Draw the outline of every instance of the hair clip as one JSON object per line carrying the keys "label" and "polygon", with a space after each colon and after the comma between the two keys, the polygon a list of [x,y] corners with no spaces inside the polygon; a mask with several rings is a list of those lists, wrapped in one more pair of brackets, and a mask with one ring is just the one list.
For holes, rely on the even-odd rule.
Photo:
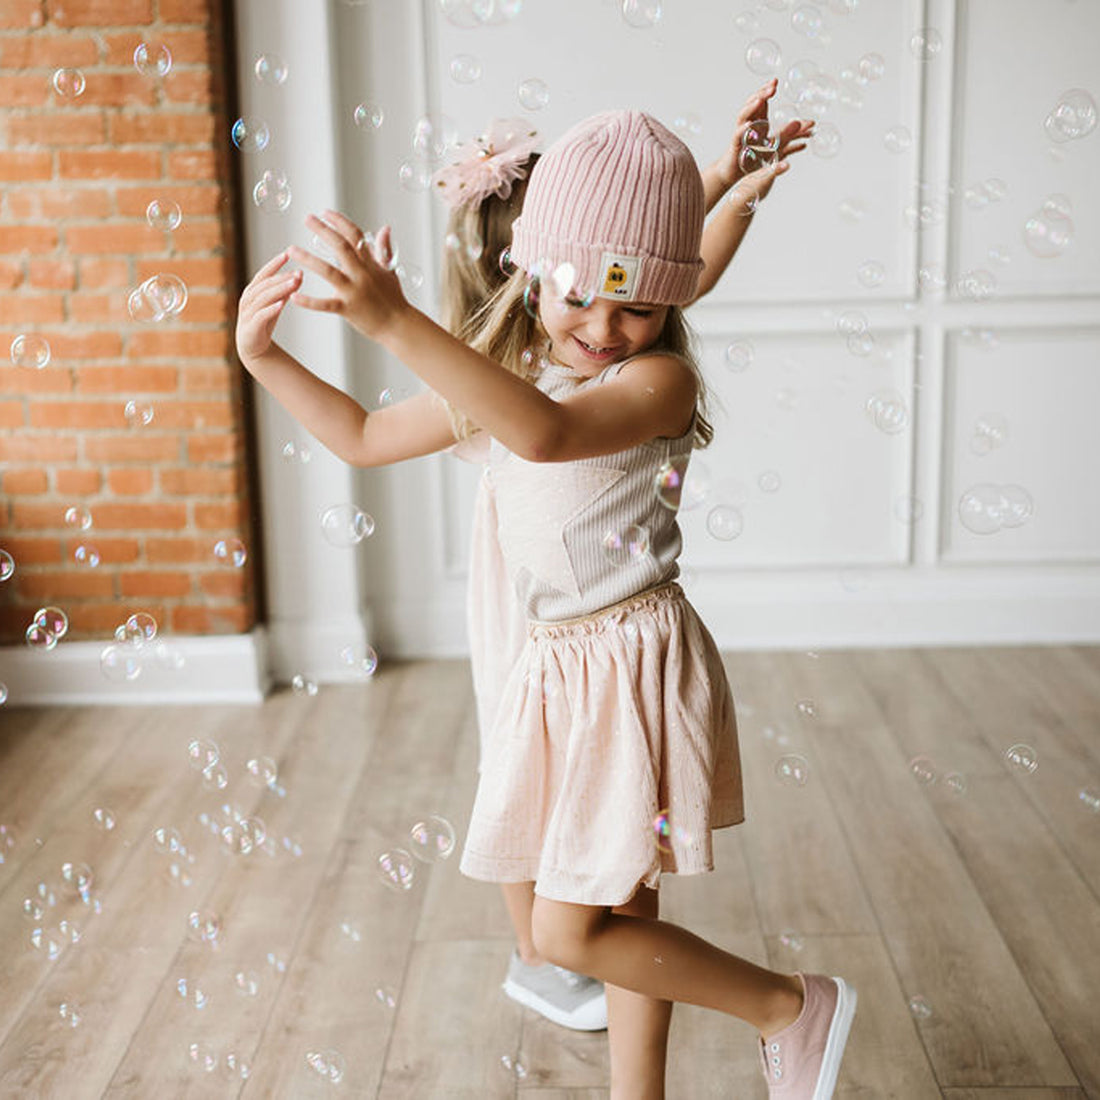
{"label": "hair clip", "polygon": [[433,180],[436,190],[453,209],[472,203],[479,204],[491,194],[507,200],[515,180],[524,179],[527,173],[526,164],[538,142],[538,134],[524,119],[493,119],[486,134],[458,148],[459,158],[436,173]]}

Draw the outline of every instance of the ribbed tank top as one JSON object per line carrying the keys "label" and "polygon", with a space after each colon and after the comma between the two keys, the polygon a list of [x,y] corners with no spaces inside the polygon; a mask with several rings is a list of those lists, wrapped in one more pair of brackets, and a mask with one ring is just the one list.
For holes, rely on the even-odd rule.
{"label": "ribbed tank top", "polygon": [[[500,546],[516,594],[529,619],[552,622],[587,615],[677,576],[682,539],[674,510],[661,503],[655,488],[661,466],[674,459],[682,472],[691,453],[695,421],[694,415],[686,432],[677,438],[658,438],[617,453],[565,462],[530,463],[492,439],[487,473],[496,497]],[[535,385],[555,401],[608,380],[632,360],[626,359],[585,380],[563,367],[546,361]],[[638,556],[606,548],[605,539],[633,527],[645,528],[649,550]]]}

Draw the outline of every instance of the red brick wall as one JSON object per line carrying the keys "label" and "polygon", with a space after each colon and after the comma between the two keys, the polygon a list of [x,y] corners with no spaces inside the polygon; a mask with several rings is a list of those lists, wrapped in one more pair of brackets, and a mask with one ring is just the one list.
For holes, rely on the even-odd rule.
{"label": "red brick wall", "polygon": [[[68,613],[73,637],[103,636],[134,610],[150,610],[164,629],[183,633],[240,632],[253,626],[255,610],[241,381],[232,342],[237,280],[225,86],[227,40],[220,0],[1,0],[0,5],[0,450],[0,545],[14,556],[17,572],[0,586],[0,643],[20,640],[37,607],[49,602]],[[177,319],[135,324],[127,310],[128,293],[150,274],[177,274],[189,287],[189,301]],[[12,366],[8,350],[15,335],[28,331],[47,337],[52,360],[43,370]],[[135,46],[152,36],[172,51],[172,69],[160,80],[141,75],[132,63]],[[183,220],[174,232],[150,227],[144,211],[154,197],[178,202]],[[51,80],[58,67],[80,68],[87,80],[83,94],[69,101],[56,96]],[[223,565],[212,553],[216,540],[236,537],[250,547],[245,569]],[[154,406],[154,420],[146,427],[129,426],[123,412],[129,399]],[[84,534],[66,527],[63,514],[73,504],[90,510],[94,527]],[[72,552],[81,541],[93,543],[102,558],[97,569],[79,567]]]}

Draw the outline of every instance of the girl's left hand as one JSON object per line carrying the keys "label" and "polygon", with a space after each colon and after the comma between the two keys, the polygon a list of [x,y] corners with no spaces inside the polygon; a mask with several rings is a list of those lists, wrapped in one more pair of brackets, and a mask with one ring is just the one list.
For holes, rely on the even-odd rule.
{"label": "girl's left hand", "polygon": [[384,227],[373,240],[348,218],[334,211],[325,210],[325,221],[311,214],[306,219],[306,224],[331,250],[337,262],[332,264],[297,246],[289,246],[289,254],[298,264],[322,277],[333,287],[335,297],[319,298],[295,292],[290,300],[304,308],[341,315],[359,331],[369,338],[379,339],[404,311],[411,308],[404,296],[396,273],[388,269],[393,253],[389,226]]}

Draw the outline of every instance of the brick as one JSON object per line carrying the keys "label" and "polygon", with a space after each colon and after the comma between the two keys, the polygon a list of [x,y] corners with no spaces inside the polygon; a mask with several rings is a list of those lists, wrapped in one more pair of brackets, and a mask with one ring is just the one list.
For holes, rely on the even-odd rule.
{"label": "brick", "polygon": [[55,489],[59,494],[76,497],[85,497],[96,493],[100,490],[102,478],[100,471],[95,469],[81,468],[53,469]]}
{"label": "brick", "polygon": [[121,595],[126,596],[179,597],[189,595],[192,590],[191,576],[186,572],[168,571],[163,572],[149,571],[129,571],[119,574],[119,584]]}
{"label": "brick", "polygon": [[27,252],[40,253],[52,251],[58,247],[59,235],[56,227],[40,225],[0,226],[0,253],[10,253]]}
{"label": "brick", "polygon": [[204,594],[214,597],[234,597],[239,598],[250,592],[253,577],[244,569],[233,569],[203,574],[199,577],[199,587]]}
{"label": "brick", "polygon": [[140,428],[131,434],[86,436],[82,441],[85,460],[90,462],[111,463],[123,463],[127,462],[144,463],[173,462],[180,460],[180,440],[176,435],[152,435]]}
{"label": "brick", "polygon": [[[91,37],[77,37],[67,34],[14,36],[0,38],[0,65],[6,69],[46,68],[52,71],[58,67],[83,67],[95,64],[98,60],[98,47]],[[6,25],[0,16],[0,26]]]}
{"label": "brick", "polygon": [[194,526],[200,530],[223,531],[227,529],[238,530],[247,518],[243,502],[235,501],[226,503],[195,503],[194,508]]}
{"label": "brick", "polygon": [[[192,31],[174,30],[164,35],[164,40],[172,55],[173,66],[205,63],[209,60],[208,33],[205,29]],[[133,64],[133,58],[136,48],[148,36],[132,32],[101,35],[106,51],[105,64],[112,66],[125,66]],[[198,4],[197,9],[201,12],[206,5]]]}
{"label": "brick", "polygon": [[9,295],[0,297],[0,324],[20,326],[36,324],[53,324],[64,320],[64,295],[59,294],[25,294]]}
{"label": "brick", "polygon": [[141,150],[63,150],[58,151],[59,178],[85,181],[95,179],[155,179],[160,177],[160,152]]}
{"label": "brick", "polygon": [[[37,180],[46,180],[51,178],[53,165],[51,152],[38,151],[40,152],[0,152],[0,180],[14,182]],[[4,102],[2,81],[0,81],[0,102]]]}
{"label": "brick", "polygon": [[62,545],[59,539],[27,536],[20,537],[4,534],[0,541],[0,545],[12,555],[16,562],[17,570],[26,565],[46,565],[59,563],[62,559]]}
{"label": "brick", "polygon": [[153,275],[166,270],[180,277],[189,288],[217,288],[225,285],[224,261],[220,258],[200,259],[185,259],[174,256],[170,261],[140,260],[137,264],[137,281],[140,282]]}
{"label": "brick", "polygon": [[179,205],[185,222],[195,216],[216,214],[223,198],[223,193],[219,185],[205,184],[184,185],[163,185],[120,188],[116,190],[116,201],[120,215],[127,217],[138,217],[144,219],[149,202],[154,198],[174,201]]}
{"label": "brick", "polygon": [[239,398],[239,368],[234,364],[219,363],[208,365],[188,365],[182,371],[182,388],[186,393],[214,393],[231,395],[235,399]]}
{"label": "brick", "polygon": [[38,401],[30,407],[30,424],[35,427],[101,428],[121,427],[125,425],[122,402],[91,401],[72,401],[58,402]]}
{"label": "brick", "polygon": [[128,310],[127,305],[129,290],[98,294],[77,292],[68,295],[69,318],[78,323],[100,324],[105,323],[129,323],[131,319]]}
{"label": "brick", "polygon": [[191,331],[171,330],[149,328],[134,332],[130,337],[129,348],[130,358],[170,358],[175,359],[198,358],[220,358],[228,354],[231,345],[229,333],[223,329]]}
{"label": "brick", "polygon": [[177,180],[213,180],[218,178],[217,159],[213,149],[185,150],[169,152],[167,159],[167,177]]}
{"label": "brick", "polygon": [[193,434],[187,437],[187,456],[189,462],[197,464],[208,462],[231,462],[243,452],[243,441],[236,433],[222,433],[220,434]]}
{"label": "brick", "polygon": [[14,527],[33,530],[64,529],[64,515],[67,505],[62,503],[12,502],[10,521]]}
{"label": "brick", "polygon": [[164,80],[164,91],[165,101],[172,104],[187,104],[205,106],[215,102],[215,83],[208,68],[175,70]]}
{"label": "brick", "polygon": [[9,209],[13,217],[23,219],[41,218],[56,219],[79,218],[103,218],[109,216],[112,210],[110,195],[102,186],[87,187],[75,185],[63,188],[12,188],[7,195]]}
{"label": "brick", "polygon": [[115,590],[114,576],[99,569],[90,569],[40,572],[17,574],[19,580],[18,591],[21,596],[53,600],[91,596],[107,597],[113,595]]}
{"label": "brick", "polygon": [[153,471],[147,468],[125,467],[112,469],[107,472],[107,484],[112,493],[120,495],[140,495],[149,493],[153,486]]}
{"label": "brick", "polygon": [[52,74],[42,73],[34,74],[21,73],[17,74],[0,74],[0,102],[7,108],[18,106],[35,106],[51,104],[56,99],[51,81]]}
{"label": "brick", "polygon": [[119,254],[128,256],[138,253],[158,253],[164,251],[164,234],[145,224],[113,224],[69,226],[65,231],[67,250],[73,254]]}
{"label": "brick", "polygon": [[158,474],[159,485],[162,493],[169,496],[232,496],[238,489],[239,476],[237,469],[230,467],[224,468],[187,467],[174,469],[159,469]]}
{"label": "brick", "polygon": [[9,143],[13,145],[80,145],[103,144],[106,139],[106,123],[102,113],[81,111],[55,114],[37,114],[19,118],[11,118],[7,123]]}
{"label": "brick", "polygon": [[24,282],[24,268],[21,260],[0,260],[0,289],[7,290],[15,289]]}
{"label": "brick", "polygon": [[187,304],[179,315],[182,321],[191,324],[236,322],[237,299],[235,293],[232,298],[224,292],[215,293],[205,292],[189,292]]}
{"label": "brick", "polygon": [[[92,543],[100,555],[101,565],[114,565],[127,564],[137,561],[140,556],[140,541],[135,538],[105,537],[93,527],[89,532],[84,533],[81,538],[73,537],[66,542],[64,551],[66,560],[73,561],[76,548],[82,543]],[[91,508],[94,518],[96,505]]]}
{"label": "brick", "polygon": [[53,435],[22,432],[15,435],[8,436],[0,435],[0,462],[71,462],[77,460],[78,441],[70,435]]}
{"label": "brick", "polygon": [[156,422],[158,428],[182,428],[186,429],[223,428],[232,427],[238,419],[232,407],[224,401],[174,401],[161,404],[157,409]]}
{"label": "brick", "polygon": [[31,260],[28,266],[29,281],[32,286],[45,289],[69,290],[74,288],[76,281],[76,266],[71,260]]}
{"label": "brick", "polygon": [[86,291],[101,289],[126,289],[127,293],[136,285],[130,260],[96,258],[81,259],[79,266],[79,276],[81,289]]}
{"label": "brick", "polygon": [[133,109],[142,107],[151,108],[155,106],[157,93],[155,82],[132,69],[125,72],[107,72],[92,70],[86,73],[86,87],[79,100],[83,106]]}
{"label": "brick", "polygon": [[43,23],[43,16],[41,0],[5,0],[0,6],[0,28],[20,29],[41,27]]}
{"label": "brick", "polygon": [[99,366],[79,367],[76,372],[76,389],[86,393],[113,393],[128,398],[139,393],[156,393],[175,392],[178,387],[178,371],[173,367],[134,365],[117,366]]}
{"label": "brick", "polygon": [[150,536],[145,539],[145,558],[151,564],[184,564],[205,562],[210,563],[216,562],[212,549],[217,539],[210,537],[200,539],[192,537],[171,538]]}
{"label": "brick", "polygon": [[254,613],[251,607],[230,606],[219,608],[204,606],[197,607],[184,605],[172,608],[170,612],[170,628],[172,632],[180,634],[236,634],[248,632],[255,623]]}
{"label": "brick", "polygon": [[48,393],[67,393],[72,391],[72,375],[70,370],[53,361],[44,369],[0,369],[0,392],[16,395],[24,395]]}
{"label": "brick", "polygon": [[[15,428],[24,426],[24,412],[23,401],[0,401],[0,427],[7,428]],[[0,458],[5,457],[0,449]]]}
{"label": "brick", "polygon": [[108,120],[112,145],[153,144],[159,147],[167,145],[212,145],[215,138],[215,117],[207,112],[171,112],[162,108],[148,113],[117,115]]}
{"label": "brick", "polygon": [[122,348],[121,336],[117,332],[109,331],[90,331],[81,333],[68,331],[51,335],[50,340],[55,359],[74,360],[85,360],[115,358],[121,354]]}
{"label": "brick", "polygon": [[67,611],[70,621],[69,636],[77,638],[90,636],[100,638],[113,634],[116,627],[126,620],[127,613],[120,609],[117,602],[113,601],[109,603],[87,602],[71,605]]}
{"label": "brick", "polygon": [[9,469],[4,471],[2,479],[3,491],[9,495],[39,495],[45,493],[48,488],[48,477],[45,469],[38,467],[37,468]]}
{"label": "brick", "polygon": [[[226,235],[220,220],[213,218],[190,218],[185,217],[183,222],[173,233],[173,245],[177,253],[207,252],[225,247],[226,243]],[[226,278],[227,285],[235,281]]]}
{"label": "brick", "polygon": [[[153,9],[152,0],[48,0],[49,20],[59,26],[101,26],[147,24],[153,22]],[[196,4],[197,11],[205,14],[206,4]]]}
{"label": "brick", "polygon": [[110,530],[114,529],[131,530],[145,529],[156,530],[179,530],[187,526],[187,506],[181,503],[104,502],[97,505],[94,512],[96,529]]}
{"label": "brick", "polygon": [[181,24],[205,24],[209,19],[210,13],[205,5],[198,5],[192,0],[160,0],[159,7],[159,16],[162,23]]}

